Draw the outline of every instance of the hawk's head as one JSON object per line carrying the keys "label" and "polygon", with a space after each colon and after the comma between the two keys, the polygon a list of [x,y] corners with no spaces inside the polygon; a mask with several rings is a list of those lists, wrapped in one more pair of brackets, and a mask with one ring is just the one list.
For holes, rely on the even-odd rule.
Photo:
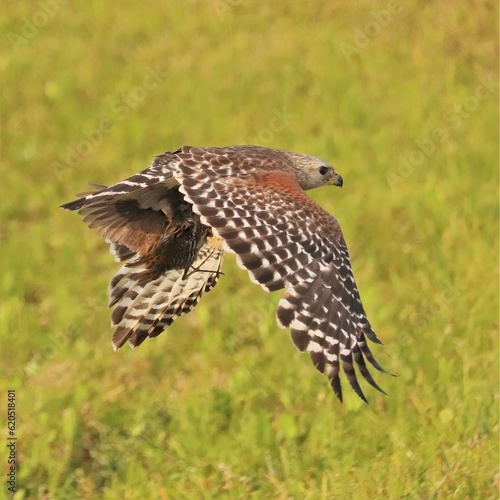
{"label": "hawk's head", "polygon": [[289,153],[289,157],[292,163],[299,185],[305,190],[316,188],[325,185],[343,186],[343,180],[340,174],[326,161],[314,156],[296,153]]}

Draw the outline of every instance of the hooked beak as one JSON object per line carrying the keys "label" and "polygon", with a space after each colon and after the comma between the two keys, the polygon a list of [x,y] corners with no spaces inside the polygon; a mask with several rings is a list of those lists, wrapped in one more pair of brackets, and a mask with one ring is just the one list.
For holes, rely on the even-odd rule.
{"label": "hooked beak", "polygon": [[343,184],[343,180],[342,176],[338,173],[334,171],[333,173],[332,171],[332,176],[326,180],[325,181],[326,184],[331,185],[337,186],[341,188],[342,188]]}

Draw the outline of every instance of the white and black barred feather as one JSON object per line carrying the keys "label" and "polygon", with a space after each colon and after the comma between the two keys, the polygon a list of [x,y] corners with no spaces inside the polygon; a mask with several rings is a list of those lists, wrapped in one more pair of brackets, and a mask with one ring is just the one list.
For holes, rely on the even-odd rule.
{"label": "white and black barred feather", "polygon": [[[282,155],[273,166],[276,156],[259,149],[254,150],[254,161],[249,162],[229,162],[233,151],[182,150],[179,155],[183,161],[176,173],[186,200],[193,203],[194,211],[200,214],[202,222],[210,226],[225,242],[230,251],[236,253],[240,266],[248,270],[251,279],[269,292],[285,288],[286,293],[279,303],[277,311],[278,324],[283,327],[290,327],[292,339],[299,350],[309,352],[312,362],[320,372],[327,372],[334,392],[342,400],[339,366],[341,366],[355,392],[366,401],[357,379],[353,364],[355,362],[361,375],[374,387],[383,392],[373,379],[366,366],[365,358],[378,370],[384,371],[374,358],[366,342],[366,337],[376,343],[381,343],[371,328],[362,305],[352,272],[347,248],[337,221],[308,197],[297,182],[287,158]],[[250,156],[247,150],[239,154]]]}
{"label": "white and black barred feather", "polygon": [[160,334],[177,318],[191,311],[198,303],[203,294],[213,289],[219,279],[224,251],[207,243],[200,250],[192,266],[192,270],[187,272],[182,269],[171,269],[153,279],[148,268],[144,266],[124,265],[110,283],[108,307],[114,307],[110,323],[116,327],[112,342],[115,350],[121,347],[128,341],[132,347],[138,346],[148,337],[152,338]]}
{"label": "white and black barred feather", "polygon": [[315,367],[328,375],[335,394],[342,400],[340,377],[341,368],[356,393],[366,401],[356,376],[356,369],[375,388],[383,392],[369,373],[365,359],[378,370],[384,371],[374,358],[365,339],[380,343],[366,316],[353,275],[347,248],[337,221],[306,195],[305,190],[342,180],[330,165],[316,157],[255,146],[237,146],[222,148],[196,148],[186,146],[158,156],[146,170],[110,187],[98,186],[98,190],[62,207],[81,212],[86,223],[106,239],[116,260],[125,263],[109,286],[112,323],[116,328],[112,343],[116,350],[128,341],[133,347],[159,334],[178,317],[190,311],[204,294],[214,287],[219,277],[224,248],[236,254],[239,265],[248,271],[251,279],[268,291],[286,289],[276,311],[278,325],[290,328],[292,340],[299,350],[308,352]]}
{"label": "white and black barred feather", "polygon": [[113,346],[116,350],[128,341],[133,348],[139,345],[148,337],[155,337],[163,331],[178,317],[187,313],[195,307],[203,294],[211,290],[218,281],[224,252],[218,239],[213,237],[210,229],[200,223],[199,216],[193,213],[189,204],[185,203],[178,189],[179,185],[171,173],[175,158],[170,152],[159,156],[148,169],[125,180],[108,187],[97,185],[98,191],[85,194],[83,198],[62,206],[70,210],[78,210],[87,224],[105,238],[116,261],[125,263],[112,280],[109,287],[109,307],[113,308],[111,322],[116,328],[113,338]]}

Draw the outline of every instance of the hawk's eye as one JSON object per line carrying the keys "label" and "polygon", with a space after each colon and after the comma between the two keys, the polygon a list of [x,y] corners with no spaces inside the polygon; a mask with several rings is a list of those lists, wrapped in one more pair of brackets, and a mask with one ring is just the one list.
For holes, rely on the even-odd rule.
{"label": "hawk's eye", "polygon": [[324,176],[325,175],[329,172],[330,168],[326,166],[323,166],[319,168],[319,171],[320,175]]}

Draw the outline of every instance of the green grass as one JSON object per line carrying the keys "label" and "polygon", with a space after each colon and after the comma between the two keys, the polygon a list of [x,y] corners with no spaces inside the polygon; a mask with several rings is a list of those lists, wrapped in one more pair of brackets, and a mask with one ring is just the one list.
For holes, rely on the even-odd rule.
{"label": "green grass", "polygon": [[[89,1],[53,3],[52,14],[43,16],[42,3],[12,3],[2,21],[2,50],[0,226],[1,435],[6,438],[6,389],[17,390],[18,431],[17,499],[132,498],[498,498],[499,465],[498,406],[498,106],[497,79],[497,8],[492,1],[380,3],[228,1],[150,3]],[[133,352],[127,348],[113,354],[106,298],[107,283],[117,267],[103,242],[74,215],[57,209],[91,182],[110,183],[144,168],[155,154],[183,144],[221,145],[251,142],[315,154],[331,161],[344,177],[344,190],[320,189],[310,195],[339,219],[350,249],[355,274],[368,315],[385,347],[374,347],[377,358],[397,378],[376,374],[388,397],[365,386],[370,405],[365,405],[347,388],[343,406],[337,402],[326,381],[275,324],[274,312],[280,294],[267,294],[255,286],[228,255],[222,281],[191,314],[179,320],[165,333]],[[379,14],[390,5],[398,7],[393,14]],[[66,156],[74,149],[81,151],[68,163]],[[27,26],[32,19],[45,26]],[[93,132],[93,146],[84,143]],[[9,493],[3,482],[0,497]]]}

